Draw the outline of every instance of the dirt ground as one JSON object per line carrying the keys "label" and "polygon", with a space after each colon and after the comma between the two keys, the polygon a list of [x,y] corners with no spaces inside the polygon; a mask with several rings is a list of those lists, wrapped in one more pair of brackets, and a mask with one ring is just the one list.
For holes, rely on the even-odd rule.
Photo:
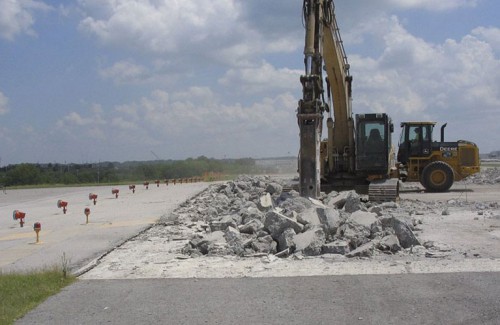
{"label": "dirt ground", "polygon": [[402,191],[399,204],[417,207],[408,212],[421,222],[415,232],[422,243],[432,241],[438,250],[431,254],[419,252],[418,247],[391,255],[379,253],[370,258],[349,258],[339,255],[323,255],[319,257],[308,257],[292,256],[288,258],[278,258],[273,255],[262,255],[251,257],[221,256],[206,256],[191,258],[180,253],[180,249],[186,244],[196,225],[175,225],[166,217],[161,220],[162,224],[155,226],[124,244],[98,261],[92,270],[82,275],[83,279],[179,278],[271,277],[358,274],[444,273],[449,272],[500,272],[500,185],[479,185],[458,183],[447,193],[425,193],[417,186],[406,186]]}

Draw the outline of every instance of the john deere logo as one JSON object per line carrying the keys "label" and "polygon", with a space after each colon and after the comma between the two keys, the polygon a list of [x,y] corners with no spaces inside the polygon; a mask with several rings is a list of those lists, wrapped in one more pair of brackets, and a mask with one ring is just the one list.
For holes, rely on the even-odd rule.
{"label": "john deere logo", "polygon": [[440,151],[456,151],[459,149],[456,147],[440,147]]}

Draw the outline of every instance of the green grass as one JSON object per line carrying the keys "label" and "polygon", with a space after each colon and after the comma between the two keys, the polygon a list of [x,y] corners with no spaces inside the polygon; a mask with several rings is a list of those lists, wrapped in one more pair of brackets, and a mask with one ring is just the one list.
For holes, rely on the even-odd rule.
{"label": "green grass", "polygon": [[[144,180],[138,180],[136,181],[128,181],[106,182],[102,182],[98,184],[96,183],[86,183],[64,184],[43,184],[23,185],[19,185],[7,186],[6,190],[32,189],[51,188],[77,187],[113,186],[127,186],[131,184],[142,185]],[[232,175],[225,175],[224,173],[222,180],[232,180],[240,174]],[[163,183],[163,179],[160,179],[162,185]],[[208,180],[209,183],[214,180]],[[0,192],[2,188],[0,183]]]}
{"label": "green grass", "polygon": [[53,269],[23,273],[10,273],[4,274],[0,273],[0,325],[9,324],[13,324],[15,320],[20,318],[32,309],[37,306],[49,297],[57,293],[66,286],[77,280],[73,276],[63,277],[63,271],[59,268],[54,267]]}

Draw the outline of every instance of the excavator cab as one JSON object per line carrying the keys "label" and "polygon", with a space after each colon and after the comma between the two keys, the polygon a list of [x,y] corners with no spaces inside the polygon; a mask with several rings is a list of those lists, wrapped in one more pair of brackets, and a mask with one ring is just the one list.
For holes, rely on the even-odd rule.
{"label": "excavator cab", "polygon": [[356,114],[356,172],[368,175],[386,175],[390,167],[391,138],[391,134],[394,130],[390,117],[386,113],[381,114]]}

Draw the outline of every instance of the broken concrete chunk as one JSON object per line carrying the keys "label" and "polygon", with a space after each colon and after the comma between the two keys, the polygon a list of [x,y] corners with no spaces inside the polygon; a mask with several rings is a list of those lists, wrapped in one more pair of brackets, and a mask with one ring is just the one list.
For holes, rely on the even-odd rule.
{"label": "broken concrete chunk", "polygon": [[385,228],[389,228],[388,227],[392,228],[393,224],[393,217],[391,216],[383,216],[378,218],[378,222]]}
{"label": "broken concrete chunk", "polygon": [[305,225],[311,224],[312,225],[321,225],[320,220],[316,211],[316,209],[312,208],[306,210],[301,213],[296,215],[297,217],[297,221],[302,224]]}
{"label": "broken concrete chunk", "polygon": [[244,191],[246,191],[250,188],[251,184],[249,182],[243,181],[236,181],[235,184],[238,188]]}
{"label": "broken concrete chunk", "polygon": [[333,235],[337,230],[341,222],[340,213],[339,211],[333,208],[329,207],[323,208],[317,208],[316,213],[321,224],[328,235]]}
{"label": "broken concrete chunk", "polygon": [[232,227],[228,227],[224,233],[224,237],[230,249],[237,255],[242,255],[244,252],[244,244],[242,240],[242,236],[238,230]]}
{"label": "broken concrete chunk", "polygon": [[362,211],[359,210],[352,213],[349,219],[349,221],[353,222],[364,227],[368,229],[371,229],[372,225],[378,221],[377,216],[375,213]]}
{"label": "broken concrete chunk", "polygon": [[270,194],[269,193],[265,193],[267,194],[260,196],[258,204],[258,209],[261,211],[267,211],[273,208],[273,202]]}
{"label": "broken concrete chunk", "polygon": [[346,254],[346,257],[352,258],[353,257],[369,257],[373,255],[375,247],[373,242],[369,242],[365,244]]}
{"label": "broken concrete chunk", "polygon": [[260,230],[264,228],[264,224],[258,219],[253,219],[251,220],[245,224],[238,227],[240,232],[243,233],[252,234],[256,233]]}
{"label": "broken concrete chunk", "polygon": [[349,191],[345,191],[341,192],[336,195],[331,195],[333,196],[328,195],[324,202],[327,206],[333,207],[338,209],[342,209],[344,206],[349,195]]}
{"label": "broken concrete chunk", "polygon": [[237,227],[237,223],[233,218],[231,215],[225,215],[227,216],[223,216],[220,220],[212,220],[209,225],[212,232],[219,231],[223,231],[230,227],[236,228]]}
{"label": "broken concrete chunk", "polygon": [[228,227],[224,233],[224,238],[225,238],[227,242],[234,241],[240,241],[241,239],[241,234],[239,230],[230,226],[231,227]]}
{"label": "broken concrete chunk", "polygon": [[263,229],[260,230],[256,232],[258,233],[254,234],[258,237],[264,237],[268,235],[269,235],[269,233]]}
{"label": "broken concrete chunk", "polygon": [[348,242],[342,240],[338,240],[333,242],[325,244],[322,247],[322,253],[325,254],[338,254],[343,255],[348,254],[350,250]]}
{"label": "broken concrete chunk", "polygon": [[205,212],[206,216],[208,216],[210,218],[216,218],[218,216],[218,212],[217,209],[211,206],[207,208]]}
{"label": "broken concrete chunk", "polygon": [[264,223],[264,227],[268,230],[273,239],[277,240],[284,230],[288,228],[292,228],[296,233],[300,233],[303,229],[303,225],[296,221],[274,211],[269,211],[266,215]]}
{"label": "broken concrete chunk", "polygon": [[302,251],[304,255],[309,256],[316,256],[321,254],[322,250],[322,246],[325,244],[326,238],[325,234],[322,228],[315,228],[299,234],[295,235],[293,239],[295,246],[296,251]]}
{"label": "broken concrete chunk", "polygon": [[416,246],[421,244],[420,243],[411,229],[406,222],[402,221],[397,218],[393,218],[393,228],[401,246],[404,248],[408,248],[412,246]]}
{"label": "broken concrete chunk", "polygon": [[227,243],[224,237],[224,232],[220,231],[215,231],[202,238],[197,243],[197,247],[201,253],[205,255],[210,252],[221,251],[225,251],[227,247]]}
{"label": "broken concrete chunk", "polygon": [[242,223],[246,223],[254,219],[258,219],[258,220],[262,221],[264,217],[264,215],[258,208],[254,206],[244,208],[240,209],[239,214],[242,218]]}
{"label": "broken concrete chunk", "polygon": [[280,195],[282,191],[283,187],[280,184],[273,182],[272,183],[268,183],[266,188],[266,192],[267,192],[271,195]]}
{"label": "broken concrete chunk", "polygon": [[410,216],[404,215],[397,215],[390,219],[390,227],[393,227],[394,225],[394,219],[396,219],[401,222],[405,223],[411,230],[414,230],[414,226],[418,224],[418,220]]}
{"label": "broken concrete chunk", "polygon": [[382,212],[383,210],[381,206],[373,206],[369,208],[368,211],[374,213],[378,215],[376,216],[382,216],[383,214]]}
{"label": "broken concrete chunk", "polygon": [[270,235],[262,237],[259,237],[253,241],[251,245],[253,249],[257,252],[263,253],[274,254],[277,252],[277,244]]}
{"label": "broken concrete chunk", "polygon": [[363,203],[362,203],[359,195],[354,191],[348,191],[348,193],[344,207],[344,210],[349,213],[353,213],[354,212],[365,208]]}
{"label": "broken concrete chunk", "polygon": [[397,236],[395,235],[389,235],[381,239],[378,245],[378,248],[385,251],[397,252],[402,249],[401,248],[399,240]]}
{"label": "broken concrete chunk", "polygon": [[292,199],[288,199],[280,202],[279,206],[285,210],[288,211],[294,211],[298,213],[301,213],[306,210],[312,207],[313,205],[307,198],[301,197],[300,196]]}
{"label": "broken concrete chunk", "polygon": [[395,202],[385,202],[381,204],[381,207],[385,209],[395,209],[399,207],[399,205]]}
{"label": "broken concrete chunk", "polygon": [[370,238],[371,237],[372,239],[378,236],[384,232],[384,229],[382,223],[378,220],[372,224],[370,230],[371,234]]}
{"label": "broken concrete chunk", "polygon": [[293,211],[289,212],[285,215],[288,217],[294,220],[299,221],[298,219],[299,215],[297,212]]}
{"label": "broken concrete chunk", "polygon": [[314,206],[324,208],[326,207],[321,201],[316,199],[310,198],[308,198]]}
{"label": "broken concrete chunk", "polygon": [[289,253],[293,253],[295,251],[295,247],[294,238],[296,234],[296,233],[292,228],[288,228],[283,231],[283,232],[278,239],[278,251],[283,251],[288,249]]}

